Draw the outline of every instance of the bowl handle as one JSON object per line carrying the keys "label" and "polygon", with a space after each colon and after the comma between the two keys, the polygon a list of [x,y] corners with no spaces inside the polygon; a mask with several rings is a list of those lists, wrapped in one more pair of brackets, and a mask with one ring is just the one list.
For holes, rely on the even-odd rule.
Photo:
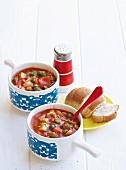
{"label": "bowl handle", "polygon": [[101,149],[96,148],[93,146],[92,146],[83,140],[81,139],[76,139],[78,140],[74,140],[73,143],[78,147],[86,151],[94,157],[97,158],[100,156],[102,152]]}
{"label": "bowl handle", "polygon": [[15,66],[15,63],[13,62],[9,59],[5,59],[4,62],[4,64],[12,68],[12,70]]}

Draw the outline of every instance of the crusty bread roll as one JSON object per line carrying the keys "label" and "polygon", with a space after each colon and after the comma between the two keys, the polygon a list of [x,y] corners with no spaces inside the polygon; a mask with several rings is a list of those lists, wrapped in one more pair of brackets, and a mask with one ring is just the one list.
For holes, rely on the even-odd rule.
{"label": "crusty bread roll", "polygon": [[[79,87],[81,88],[76,88],[71,91],[66,97],[65,102],[65,104],[69,105],[77,109],[78,110],[81,106],[87,99],[91,93],[92,92],[89,88],[83,87]],[[105,98],[102,96],[100,97],[92,103],[85,109],[81,112],[83,113],[81,113],[84,118],[86,118],[90,117],[92,113],[96,108],[97,107],[99,107],[97,106],[105,101]]]}
{"label": "crusty bread roll", "polygon": [[92,115],[92,116],[94,120],[94,121],[98,123],[99,122],[106,122],[111,120],[115,118],[116,118],[118,109],[119,109],[119,105],[115,104],[110,104],[104,103],[100,105],[95,109],[95,110]]}

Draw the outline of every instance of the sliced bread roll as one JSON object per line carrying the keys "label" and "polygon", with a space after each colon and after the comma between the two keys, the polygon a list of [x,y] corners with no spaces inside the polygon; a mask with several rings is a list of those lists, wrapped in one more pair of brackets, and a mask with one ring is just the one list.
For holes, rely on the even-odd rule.
{"label": "sliced bread roll", "polygon": [[[92,92],[89,88],[83,87],[79,88],[76,88],[71,91],[66,97],[65,102],[65,104],[69,105],[77,109],[78,110],[81,106],[87,99],[91,93]],[[100,97],[92,103],[85,109],[84,109],[82,113],[81,113],[84,118],[86,118],[90,117],[93,112],[98,106],[100,104],[104,102],[105,100],[106,99],[102,96]]]}
{"label": "sliced bread roll", "polygon": [[115,104],[110,104],[104,103],[100,105],[95,109],[95,110],[92,115],[93,118],[95,122],[99,123],[100,122],[107,122],[114,119],[115,117],[116,119],[118,108],[119,110],[119,105]]}

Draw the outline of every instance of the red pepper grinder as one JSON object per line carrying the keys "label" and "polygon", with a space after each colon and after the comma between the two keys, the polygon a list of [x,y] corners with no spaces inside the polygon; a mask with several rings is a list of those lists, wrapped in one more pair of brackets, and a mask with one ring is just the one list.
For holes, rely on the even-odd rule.
{"label": "red pepper grinder", "polygon": [[56,45],[54,48],[54,61],[53,65],[59,73],[60,77],[60,92],[67,92],[72,86],[72,84],[74,81],[73,69],[71,55],[72,53],[69,47],[70,46],[68,46],[64,44],[59,44],[61,45]]}

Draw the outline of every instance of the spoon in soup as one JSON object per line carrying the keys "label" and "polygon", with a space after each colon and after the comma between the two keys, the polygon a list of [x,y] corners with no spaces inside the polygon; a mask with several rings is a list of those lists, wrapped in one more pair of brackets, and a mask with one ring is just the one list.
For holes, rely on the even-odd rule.
{"label": "spoon in soup", "polygon": [[96,87],[89,97],[79,109],[71,118],[70,120],[74,120],[79,114],[80,113],[89,105],[93,102],[103,94],[103,88],[101,86],[97,86],[99,87]]}

